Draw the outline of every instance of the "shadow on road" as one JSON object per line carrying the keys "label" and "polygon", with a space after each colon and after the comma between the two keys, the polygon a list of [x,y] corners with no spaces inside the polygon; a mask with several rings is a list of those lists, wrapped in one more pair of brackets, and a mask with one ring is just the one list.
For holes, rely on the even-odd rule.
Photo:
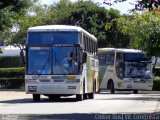
{"label": "shadow on road", "polygon": [[31,99],[28,98],[24,99],[18,99],[8,100],[0,101],[0,103],[13,104],[27,103],[51,103],[49,102],[57,103],[61,103],[64,102],[62,103],[67,102],[76,102],[78,101],[74,98],[61,98],[58,100],[50,100],[47,98],[42,98],[40,101],[36,102],[35,102]]}
{"label": "shadow on road", "polygon": [[115,96],[112,94],[113,95],[109,95],[108,99],[107,97],[100,99],[99,98],[95,100],[133,100],[148,101],[160,101],[160,96],[155,94],[148,94],[147,96],[144,94],[137,94],[139,95],[135,94],[127,94],[129,95],[124,94],[120,94]]}
{"label": "shadow on road", "polygon": [[158,120],[160,117],[160,115],[157,114],[160,114],[159,112],[156,113],[148,113],[138,114],[140,113],[134,114],[106,114],[92,113],[88,114],[84,113],[80,113],[66,114],[59,114],[43,115],[20,115],[19,114],[18,119],[27,120],[97,120],[97,119],[101,120],[105,119],[106,120],[123,120],[125,117],[125,120],[134,120],[136,118],[140,118],[137,120],[143,120],[143,115],[146,119],[147,116],[147,120]]}
{"label": "shadow on road", "polygon": [[[115,93],[113,94],[111,94],[109,90],[102,90],[102,91],[95,94],[107,94],[112,95],[117,94],[133,94],[133,91],[115,91]],[[138,94],[159,94],[160,96],[160,91],[139,91]]]}

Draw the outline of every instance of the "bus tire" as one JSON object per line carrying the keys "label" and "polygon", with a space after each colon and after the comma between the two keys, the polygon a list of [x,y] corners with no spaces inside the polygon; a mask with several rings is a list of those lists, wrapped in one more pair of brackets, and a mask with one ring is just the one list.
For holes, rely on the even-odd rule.
{"label": "bus tire", "polygon": [[50,101],[53,101],[54,99],[53,95],[49,95],[48,97]]}
{"label": "bus tire", "polygon": [[85,80],[83,83],[83,100],[87,99],[87,93],[85,93]]}
{"label": "bus tire", "polygon": [[96,91],[96,82],[94,80],[93,87],[93,92],[89,93],[88,94],[88,98],[90,99],[94,99],[94,95]]}
{"label": "bus tire", "polygon": [[87,94],[85,94],[85,81],[84,83],[85,79],[83,82],[83,93],[81,94],[76,94],[76,97],[77,101],[81,101],[87,98]]}
{"label": "bus tire", "polygon": [[83,99],[83,94],[76,94],[76,97],[77,101],[82,101]]}
{"label": "bus tire", "polygon": [[90,93],[88,93],[88,98],[90,99],[94,99],[94,93],[92,92]]}
{"label": "bus tire", "polygon": [[112,80],[110,83],[110,93],[113,94],[115,93],[114,84]]}
{"label": "bus tire", "polygon": [[133,90],[133,92],[134,94],[138,94],[138,90]]}
{"label": "bus tire", "polygon": [[33,94],[33,101],[36,101],[34,102],[39,101],[40,101],[40,94]]}

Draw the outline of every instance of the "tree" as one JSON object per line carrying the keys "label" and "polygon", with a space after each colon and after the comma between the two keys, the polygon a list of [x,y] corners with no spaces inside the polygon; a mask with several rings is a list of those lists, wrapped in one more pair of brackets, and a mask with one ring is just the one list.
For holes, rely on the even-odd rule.
{"label": "tree", "polygon": [[18,46],[21,50],[25,45],[27,33],[28,28],[31,27],[39,25],[41,25],[45,24],[45,21],[47,17],[48,19],[48,14],[45,12],[48,11],[48,8],[45,4],[44,6],[39,4],[34,4],[36,5],[32,6],[31,10],[32,10],[33,15],[30,13],[32,12],[30,12],[24,16],[19,16],[19,17],[16,22],[17,24],[16,23],[16,28],[19,30],[14,32],[12,31],[9,32],[9,36],[5,36],[7,40],[7,44],[9,45],[13,45]]}
{"label": "tree", "polygon": [[[0,38],[0,40],[6,40],[5,38],[6,36],[10,36],[10,34],[9,34],[11,30],[11,29],[15,23],[15,22],[17,15],[23,15],[26,11],[26,10],[30,5],[31,7],[32,0],[2,0],[0,2],[0,35],[1,33]],[[2,52],[1,50],[0,48],[0,52]],[[34,1],[36,0],[33,0]]]}
{"label": "tree", "polygon": [[[117,27],[114,28],[114,29],[106,31],[105,28],[105,26],[106,22],[110,22],[112,19],[121,17],[120,16],[120,12],[117,10],[112,9],[108,10],[107,11],[104,7],[100,7],[100,5],[91,1],[85,1],[81,0],[77,2],[73,3],[72,3],[69,1],[62,0],[55,6],[53,6],[54,9],[54,13],[57,14],[55,18],[49,20],[51,21],[47,23],[54,24],[59,24],[76,25],[80,26],[83,28],[96,36],[98,40],[99,47],[122,47],[124,42],[122,41],[122,39],[128,39],[122,32],[118,31]],[[127,42],[124,43],[127,43],[123,46],[125,47],[128,46]],[[114,33],[117,34],[116,37],[112,34]],[[56,10],[58,11],[55,12],[55,9]]]}
{"label": "tree", "polygon": [[0,20],[0,32],[2,32],[7,29],[12,27],[15,21],[14,21],[16,18],[16,14],[23,14],[25,13],[27,8],[31,5],[32,1],[31,3],[32,0],[22,0],[24,1],[20,0],[1,0],[0,3],[0,17],[1,15]]}
{"label": "tree", "polygon": [[[135,11],[139,10],[137,11],[143,11],[147,9],[150,11],[157,9],[159,9],[160,11],[159,6],[160,8],[160,0],[139,0],[134,3],[130,3],[133,4],[134,4],[135,8],[134,7],[133,11],[137,10]],[[105,1],[103,3],[107,5],[111,5],[110,6],[116,3],[127,1],[128,0],[115,0],[112,2],[109,1],[109,3],[107,0],[103,0]]]}
{"label": "tree", "polygon": [[1,0],[0,3],[0,9],[3,9],[7,7],[12,6],[12,9],[11,7],[10,11],[17,12],[18,12],[22,10],[27,7],[28,7],[30,1],[28,0]]}
{"label": "tree", "polygon": [[[130,36],[131,38],[131,46],[134,48],[139,49],[144,51],[150,56],[160,57],[160,51],[159,53],[160,47],[160,13],[157,13],[155,16],[153,13],[147,12],[148,13],[140,14],[136,14],[132,16],[126,17],[122,17],[116,20],[116,21],[118,24],[118,28],[122,30],[123,33]],[[112,24],[108,24],[107,26],[111,27]]]}
{"label": "tree", "polygon": [[123,32],[119,29],[117,25],[117,21],[113,20],[116,19],[120,18],[120,13],[118,13],[118,11],[111,9],[108,11],[110,16],[112,16],[112,18],[106,23],[110,23],[111,20],[112,22],[112,26],[106,30],[107,40],[107,47],[123,48],[127,48],[131,46],[129,46],[130,40],[130,39],[128,35],[123,34]]}
{"label": "tree", "polygon": [[[21,16],[17,21],[17,25],[19,29],[19,31],[15,33],[11,32],[10,36],[8,35],[6,36],[8,40],[8,44],[22,46],[20,45],[25,45],[26,32],[29,27],[41,25],[51,25],[58,24],[73,25],[77,25],[82,27],[83,28],[96,36],[98,40],[99,47],[124,47],[128,46],[129,41],[127,36],[126,36],[119,30],[118,30],[116,24],[113,29],[106,31],[105,27],[106,23],[106,22],[110,22],[112,19],[121,17],[120,16],[120,12],[116,10],[113,9],[107,10],[103,7],[100,7],[99,4],[95,3],[91,1],[83,1],[81,0],[77,2],[72,3],[71,1],[67,0],[61,0],[60,2],[54,5],[48,6],[44,6],[39,4],[35,4],[31,9],[32,10],[32,14],[28,14],[24,16]],[[125,39],[124,41],[123,43],[123,39]]]}

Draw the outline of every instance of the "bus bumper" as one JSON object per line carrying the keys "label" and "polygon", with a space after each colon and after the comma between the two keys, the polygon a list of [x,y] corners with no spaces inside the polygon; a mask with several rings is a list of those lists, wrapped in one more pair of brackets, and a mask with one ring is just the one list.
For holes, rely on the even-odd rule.
{"label": "bus bumper", "polygon": [[116,84],[116,88],[114,89],[127,90],[152,90],[153,84],[153,80],[143,81],[134,81],[128,80],[124,80]]}
{"label": "bus bumper", "polygon": [[27,84],[25,86],[25,90],[27,94],[69,94],[67,95],[76,94],[81,94],[82,92],[81,88],[83,87],[81,86],[80,82],[76,82],[78,83],[63,83],[57,84],[59,83],[55,84],[37,84],[39,83],[35,84],[37,83]]}
{"label": "bus bumper", "polygon": [[130,90],[152,90],[153,84],[149,84],[145,83],[146,84],[142,83],[136,83],[128,84],[130,83],[125,83],[123,89],[124,89],[128,90],[126,89]]}

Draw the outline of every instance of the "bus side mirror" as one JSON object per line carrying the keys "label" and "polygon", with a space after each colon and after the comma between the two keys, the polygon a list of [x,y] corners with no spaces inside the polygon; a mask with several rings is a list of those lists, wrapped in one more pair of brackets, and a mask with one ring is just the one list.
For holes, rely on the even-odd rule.
{"label": "bus side mirror", "polygon": [[24,53],[25,48],[24,50],[23,48],[20,52],[20,55],[23,66],[24,65],[26,64]]}
{"label": "bus side mirror", "polygon": [[82,56],[82,63],[86,63],[87,59],[87,53],[85,51]]}

